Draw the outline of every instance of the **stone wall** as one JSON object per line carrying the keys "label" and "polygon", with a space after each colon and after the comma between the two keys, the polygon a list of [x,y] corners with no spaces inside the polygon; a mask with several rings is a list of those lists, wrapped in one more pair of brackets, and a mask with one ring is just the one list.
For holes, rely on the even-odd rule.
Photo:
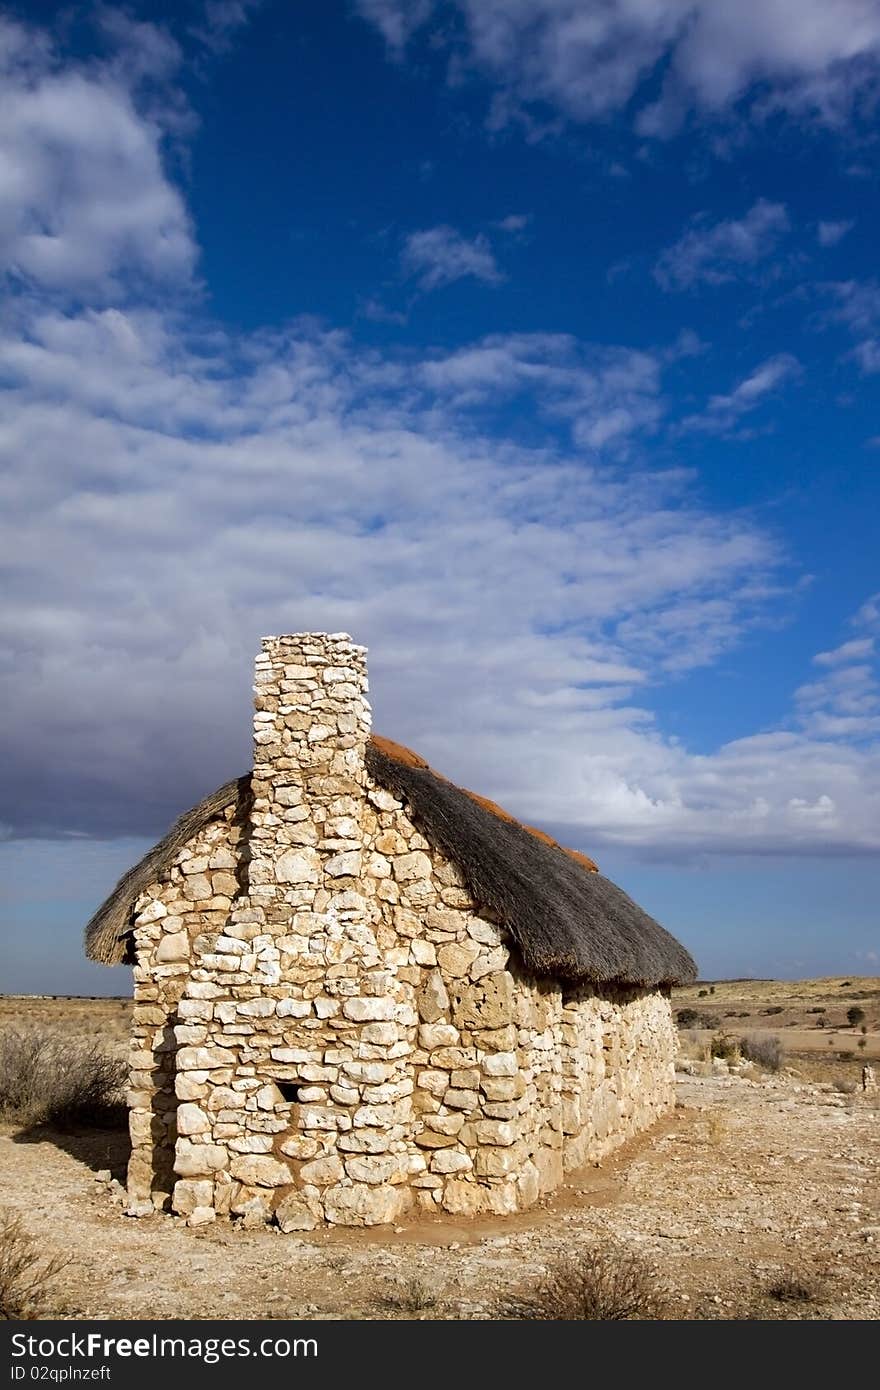
{"label": "stone wall", "polygon": [[[137,905],[136,1072],[133,1079],[131,1195],[138,1202],[168,1192],[173,1158],[175,1209],[197,1224],[228,1212],[250,1223],[274,1219],[286,1230],[395,1221],[411,1208],[458,1214],[517,1211],[559,1184],[564,1172],[602,1154],[672,1106],[673,1031],[668,1000],[658,992],[571,990],[526,976],[502,927],[474,902],[456,868],[432,849],[399,801],[368,778],[363,759],[369,728],[364,652],[342,635],[267,639],[257,666],[253,805],[246,825],[234,816],[208,827]],[[149,1157],[151,1143],[165,1149],[159,1162]]]}

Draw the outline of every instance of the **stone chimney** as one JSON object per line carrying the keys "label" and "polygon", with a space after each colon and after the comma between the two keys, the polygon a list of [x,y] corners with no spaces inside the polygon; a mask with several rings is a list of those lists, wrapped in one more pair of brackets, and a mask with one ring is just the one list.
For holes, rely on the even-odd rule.
{"label": "stone chimney", "polygon": [[289,933],[292,917],[298,917],[297,933],[307,934],[309,913],[343,923],[363,913],[359,889],[363,846],[361,828],[366,783],[365,752],[372,722],[367,698],[366,648],[354,644],[347,634],[305,633],[264,638],[255,673],[253,800],[250,849],[249,892],[251,904],[264,908],[268,932]]}

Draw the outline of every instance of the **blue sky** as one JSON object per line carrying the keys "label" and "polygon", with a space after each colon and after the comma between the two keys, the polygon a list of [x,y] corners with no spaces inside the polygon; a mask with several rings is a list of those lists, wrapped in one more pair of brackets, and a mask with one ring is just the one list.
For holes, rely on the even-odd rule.
{"label": "blue sky", "polygon": [[876,269],[880,2],[872,0],[407,0],[219,0],[110,6],[8,5],[0,22],[0,250],[5,290],[0,318],[4,702],[3,989],[55,992],[124,991],[127,979],[80,960],[81,925],[118,876],[184,807],[249,765],[250,668],[261,634],[307,628],[349,631],[370,646],[375,727],[420,749],[437,767],[588,852],[694,950],[704,974],[878,973],[878,694],[876,685],[880,290]]}

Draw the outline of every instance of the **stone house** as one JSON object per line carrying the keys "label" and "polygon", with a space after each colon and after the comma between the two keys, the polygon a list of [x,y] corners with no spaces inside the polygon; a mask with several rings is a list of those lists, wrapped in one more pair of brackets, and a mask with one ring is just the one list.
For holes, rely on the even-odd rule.
{"label": "stone house", "polygon": [[674,1032],[669,1001],[670,985],[696,977],[687,951],[585,858],[444,778],[408,749],[372,735],[364,650],[343,633],[266,637],[256,663],[253,773],[225,785],[194,808],[122,880],[85,929],[87,954],[96,961],[134,966],[134,1014],[129,1102],[132,1149],[127,1185],[134,1214],[170,1207],[196,1225],[226,1214],[301,1231],[325,1222],[357,1226],[396,1221],[405,1213],[509,1213],[526,1207],[561,1182],[565,1173],[602,1155],[673,1107]]}

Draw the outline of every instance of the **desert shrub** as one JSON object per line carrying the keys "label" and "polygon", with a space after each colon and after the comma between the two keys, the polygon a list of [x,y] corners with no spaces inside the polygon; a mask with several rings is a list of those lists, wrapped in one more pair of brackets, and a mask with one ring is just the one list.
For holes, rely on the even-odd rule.
{"label": "desert shrub", "polygon": [[4,1212],[0,1217],[0,1320],[20,1320],[37,1318],[45,1309],[52,1284],[68,1263],[64,1258],[42,1255],[36,1241],[26,1233],[18,1218]]}
{"label": "desert shrub", "polygon": [[806,1012],[810,1014],[825,1014],[827,1011],[826,1007],[818,1006],[807,1008]]}
{"label": "desert shrub", "polygon": [[785,1303],[812,1302],[820,1295],[819,1285],[811,1275],[804,1276],[788,1270],[771,1282],[767,1289],[767,1294],[776,1301]]}
{"label": "desert shrub", "polygon": [[748,1035],[741,1040],[740,1047],[742,1056],[748,1060],[754,1062],[769,1071],[778,1071],[782,1063],[783,1055],[783,1046],[779,1037],[759,1037],[752,1035]]}
{"label": "desert shrub", "polygon": [[739,1060],[741,1053],[740,1043],[738,1039],[722,1033],[712,1038],[710,1042],[710,1056],[719,1058],[729,1061]]}
{"label": "desert shrub", "polygon": [[437,1296],[424,1282],[415,1277],[397,1286],[382,1298],[382,1305],[389,1310],[407,1313],[417,1313],[434,1308],[438,1301]]}
{"label": "desert shrub", "polygon": [[864,1022],[866,1016],[864,1010],[858,1006],[854,1005],[847,1009],[846,1017],[849,1024],[853,1028],[857,1027]]}
{"label": "desert shrub", "polygon": [[677,1022],[679,1027],[684,1028],[698,1027],[703,1016],[700,1012],[690,1007],[686,1007],[678,1010],[676,1016]]}
{"label": "desert shrub", "polygon": [[28,1124],[46,1124],[62,1130],[80,1126],[109,1128],[124,1124],[126,1117],[122,1094],[127,1075],[126,1063],[106,1053],[97,1043],[70,1041],[36,1029],[0,1033],[0,1113],[5,1118]]}
{"label": "desert shrub", "polygon": [[782,1006],[771,1006],[762,1010],[763,1015],[776,1015],[780,1014],[784,1011]]}
{"label": "desert shrub", "polygon": [[851,1049],[847,1050],[845,1049],[838,1051],[837,1056],[839,1061],[846,1061],[852,1059],[854,1055],[854,1051]]}
{"label": "desert shrub", "polygon": [[539,1320],[662,1320],[668,1315],[665,1292],[659,1288],[649,1270],[635,1258],[615,1245],[602,1249],[598,1248],[559,1258],[532,1292],[504,1304],[497,1315],[501,1318]]}
{"label": "desert shrub", "polygon": [[867,1039],[863,1036],[859,1038],[857,1045],[860,1050],[864,1050],[866,1047]]}
{"label": "desert shrub", "polygon": [[706,989],[700,989],[698,992],[698,997],[702,998],[708,996],[709,991]]}

